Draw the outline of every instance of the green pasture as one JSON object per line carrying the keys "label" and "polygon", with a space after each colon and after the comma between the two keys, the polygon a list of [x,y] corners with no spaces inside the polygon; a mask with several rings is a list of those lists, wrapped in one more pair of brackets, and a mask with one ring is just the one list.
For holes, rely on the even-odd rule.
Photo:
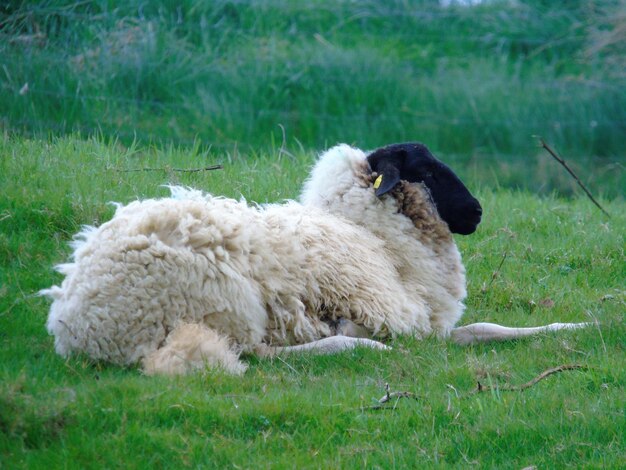
{"label": "green pasture", "polygon": [[[570,199],[475,186],[470,175],[463,175],[483,203],[486,218],[475,235],[457,238],[468,270],[468,310],[463,322],[492,321],[521,327],[557,321],[591,321],[595,325],[582,331],[543,335],[523,341],[462,348],[433,338],[421,342],[405,336],[391,341],[392,351],[359,350],[326,357],[301,356],[260,361],[249,357],[250,368],[243,377],[232,377],[211,370],[180,378],[145,377],[140,371],[91,362],[83,357],[62,358],[54,354],[52,338],[44,330],[49,303],[36,292],[62,280],[52,266],[67,259],[71,237],[84,224],[101,223],[113,213],[108,201],[128,202],[138,197],[167,196],[164,184],[177,183],[265,203],[295,197],[315,155],[305,152],[286,157],[278,152],[235,156],[194,148],[124,146],[118,142],[72,137],[44,140],[4,137],[0,140],[0,313],[0,467],[5,468],[439,468],[476,466],[487,468],[623,467],[626,461],[625,261],[626,208],[622,200],[599,200],[611,215],[609,220],[583,196]],[[525,383],[549,368],[572,364],[584,367],[552,375],[523,391],[498,390],[474,394],[478,382],[495,388]],[[393,399],[379,409],[374,405],[386,394],[385,383],[392,392],[410,392],[414,398]],[[175,171],[202,167],[222,163],[224,170],[189,173]]]}

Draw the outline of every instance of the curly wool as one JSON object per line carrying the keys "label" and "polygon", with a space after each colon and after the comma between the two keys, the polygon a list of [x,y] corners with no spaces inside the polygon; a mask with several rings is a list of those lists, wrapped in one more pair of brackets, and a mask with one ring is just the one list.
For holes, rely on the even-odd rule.
{"label": "curly wool", "polygon": [[[246,369],[238,360],[240,352],[253,352],[260,344],[277,345],[302,344],[332,335],[331,323],[344,317],[377,335],[409,333],[422,337],[433,332],[446,337],[463,312],[462,299],[466,296],[464,271],[458,251],[446,224],[438,217],[426,189],[419,184],[402,183],[389,195],[379,199],[374,195],[373,178],[364,152],[341,144],[321,156],[305,185],[300,202],[253,207],[245,203],[182,188],[172,188],[172,197],[133,202],[117,208],[113,219],[97,228],[88,227],[76,237],[72,262],[58,267],[65,277],[61,285],[42,292],[54,299],[46,326],[55,339],[55,350],[65,357],[76,350],[96,359],[125,365],[143,361],[146,372],[180,373],[205,363],[237,374]],[[160,369],[157,364],[177,353],[178,360]]]}

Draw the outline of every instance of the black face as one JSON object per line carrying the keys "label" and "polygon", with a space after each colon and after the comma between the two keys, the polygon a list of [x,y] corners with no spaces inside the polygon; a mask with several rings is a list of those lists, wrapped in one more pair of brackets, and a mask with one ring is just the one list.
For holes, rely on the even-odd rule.
{"label": "black face", "polygon": [[366,157],[372,170],[383,177],[376,191],[376,196],[382,196],[393,188],[396,184],[402,180],[409,182],[423,182],[429,190],[439,215],[448,225],[451,232],[466,235],[473,233],[476,229],[481,220],[482,209],[478,200],[474,198],[465,186],[449,167],[435,158],[430,152],[425,145],[418,143],[393,144],[377,150]]}

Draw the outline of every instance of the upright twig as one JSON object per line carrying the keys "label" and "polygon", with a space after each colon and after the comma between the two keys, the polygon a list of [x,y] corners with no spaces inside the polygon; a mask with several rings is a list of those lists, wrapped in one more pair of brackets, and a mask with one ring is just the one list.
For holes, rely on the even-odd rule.
{"label": "upright twig", "polygon": [[509,253],[505,251],[503,254],[499,264],[497,268],[492,274],[489,284],[484,288],[483,292],[485,292],[490,289],[493,283],[500,273],[500,271]]}
{"label": "upright twig", "polygon": [[540,143],[543,148],[558,162],[562,165],[575,180],[578,184],[583,190],[589,198],[606,216],[610,218],[610,214],[598,203],[585,186],[573,171],[566,163],[566,162],[553,151],[541,137],[540,139]]}

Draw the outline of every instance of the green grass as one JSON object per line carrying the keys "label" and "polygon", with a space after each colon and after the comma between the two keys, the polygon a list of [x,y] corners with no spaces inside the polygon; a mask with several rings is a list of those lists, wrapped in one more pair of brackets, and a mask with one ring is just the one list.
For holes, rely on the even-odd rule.
{"label": "green grass", "polygon": [[[524,327],[558,321],[598,321],[598,326],[579,331],[545,335],[523,341],[463,348],[433,339],[417,341],[405,336],[392,341],[393,351],[358,350],[327,357],[304,356],[262,361],[249,357],[251,367],[243,377],[233,378],[211,370],[180,378],[143,377],[138,370],[114,367],[75,357],[65,360],[57,356],[44,327],[49,303],[35,292],[61,280],[51,267],[69,256],[67,243],[82,224],[101,223],[113,214],[108,202],[167,195],[163,184],[174,183],[203,188],[211,192],[263,202],[295,197],[314,155],[305,151],[280,156],[279,148],[254,154],[216,152],[202,146],[157,148],[75,136],[42,140],[0,137],[0,364],[0,468],[144,468],[148,467],[265,468],[406,468],[425,467],[540,468],[623,468],[626,463],[625,257],[626,209],[623,199],[600,201],[613,216],[608,220],[584,196],[570,199],[483,187],[476,191],[485,209],[484,222],[474,236],[457,238],[468,272],[468,309],[463,322],[492,321]],[[548,368],[563,364],[581,364],[588,369],[552,375],[524,392],[471,393],[478,381],[490,385],[524,383]],[[411,391],[418,399],[402,399],[381,410],[368,408],[385,393],[385,382],[395,391]],[[216,163],[224,164],[223,171],[178,173],[172,168],[197,168]],[[471,167],[452,165],[476,190]],[[161,167],[164,171],[126,171]]]}
{"label": "green grass", "polygon": [[567,157],[581,162],[591,181],[603,183],[597,188],[614,197],[626,183],[623,170],[623,136],[626,132],[626,47],[624,3],[620,0],[551,2],[532,0],[513,2],[496,1],[472,8],[441,8],[435,0],[395,1],[311,1],[307,0],[215,1],[115,1],[27,0],[0,6],[0,129],[32,135],[65,134],[77,131],[117,136],[124,143],[139,141],[192,145],[196,138],[220,150],[268,151],[284,138],[290,151],[319,149],[343,140],[367,149],[407,140],[422,140],[438,153],[471,160],[487,181],[494,166],[511,165],[499,181],[503,186],[570,192],[570,187],[553,180],[537,182],[535,176],[543,170],[528,154],[536,154],[534,135],[541,135]]}
{"label": "green grass", "polygon": [[[420,467],[545,468],[626,467],[626,297],[624,136],[626,132],[626,48],[623,0],[493,2],[473,8],[440,8],[437,1],[263,1],[19,0],[0,5],[0,401],[0,468],[176,467],[237,468],[407,468]],[[143,377],[137,369],[122,369],[76,357],[65,360],[55,355],[45,325],[49,303],[36,292],[61,280],[51,267],[67,259],[71,237],[84,224],[100,224],[114,213],[108,202],[167,195],[165,184],[176,183],[261,203],[295,198],[317,151],[341,141],[368,148],[406,140],[421,140],[454,168],[480,198],[485,210],[484,222],[474,236],[457,238],[468,272],[468,309],[463,322],[489,321],[524,327],[558,321],[598,321],[598,327],[515,342],[464,348],[432,339],[397,338],[388,352],[359,350],[330,357],[305,356],[265,361],[249,358],[251,367],[242,379],[208,371],[175,379]],[[535,142],[540,135],[564,156],[613,217],[607,219],[581,193],[574,182]],[[581,364],[588,369],[553,375],[525,391],[470,394],[478,382],[491,385],[524,383],[548,368],[563,364]],[[379,411],[370,408],[384,393],[387,382],[393,391],[411,391],[418,399],[402,399]],[[184,173],[175,169],[203,167],[222,162],[223,171]]]}

